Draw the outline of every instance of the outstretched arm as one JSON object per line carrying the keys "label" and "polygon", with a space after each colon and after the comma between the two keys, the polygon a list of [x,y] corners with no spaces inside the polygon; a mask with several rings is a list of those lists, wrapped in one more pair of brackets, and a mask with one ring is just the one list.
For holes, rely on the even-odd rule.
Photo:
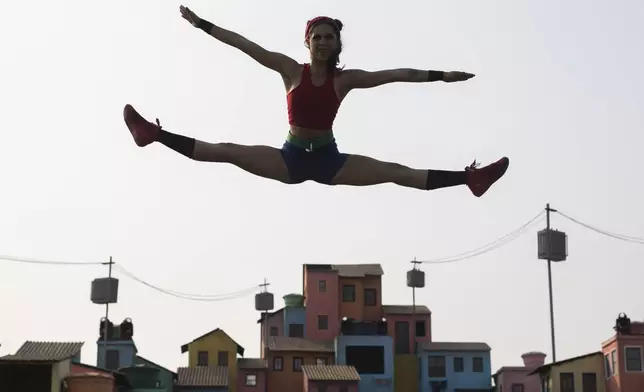
{"label": "outstretched arm", "polygon": [[269,51],[252,41],[239,34],[215,25],[207,20],[199,18],[196,14],[186,7],[182,6],[180,8],[182,16],[193,24],[221,42],[236,48],[245,53],[262,65],[279,73],[283,76],[292,79],[298,76],[300,71],[300,65],[293,59],[281,53]]}
{"label": "outstretched arm", "polygon": [[394,69],[375,71],[368,71],[356,69],[343,71],[342,76],[343,80],[342,83],[346,90],[371,88],[391,83],[401,82],[419,83],[441,81],[448,82],[465,81],[475,76],[468,73],[456,71],[449,72],[401,68],[399,69]]}

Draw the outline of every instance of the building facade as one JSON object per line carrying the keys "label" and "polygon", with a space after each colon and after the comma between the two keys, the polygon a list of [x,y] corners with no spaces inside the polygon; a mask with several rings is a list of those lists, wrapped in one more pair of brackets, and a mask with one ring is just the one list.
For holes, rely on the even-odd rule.
{"label": "building facade", "polygon": [[423,351],[420,357],[420,392],[433,392],[482,391],[488,391],[492,388],[491,379],[491,364],[490,347],[485,343],[449,342],[432,342],[423,344]]}

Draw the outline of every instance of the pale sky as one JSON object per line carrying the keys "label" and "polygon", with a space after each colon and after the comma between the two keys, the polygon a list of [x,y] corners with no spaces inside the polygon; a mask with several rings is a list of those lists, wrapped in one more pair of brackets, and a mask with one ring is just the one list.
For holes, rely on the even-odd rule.
{"label": "pale sky", "polygon": [[[303,62],[308,60],[302,36],[306,20],[323,13],[345,22],[343,63],[349,68],[376,69],[402,67],[469,71],[478,76],[464,84],[400,84],[351,93],[340,110],[334,129],[341,150],[424,168],[461,169],[476,158],[486,164],[507,154],[512,161],[507,175],[480,200],[464,188],[425,192],[388,185],[367,188],[327,187],[313,183],[290,186],[251,176],[231,166],[193,162],[157,144],[140,150],[134,144],[122,120],[122,106],[129,102],[149,118],[159,117],[165,129],[207,140],[281,146],[288,128],[283,87],[278,75],[189,25],[179,16],[179,2],[149,0],[98,2],[29,0],[4,4],[0,17],[0,162],[2,185],[0,208],[0,254],[62,261],[114,261],[145,280],[174,291],[206,294],[235,292],[269,279],[279,309],[284,294],[301,291],[302,263],[382,263],[384,300],[387,304],[411,304],[411,292],[404,283],[411,258],[431,259],[465,252],[501,237],[531,219],[548,202],[565,213],[608,231],[644,237],[641,175],[644,87],[644,2],[639,0],[607,1],[339,1],[192,1],[186,4],[202,17]],[[540,350],[550,354],[546,264],[536,258],[536,231],[544,227],[543,220],[526,234],[503,248],[461,262],[443,265],[424,265],[428,285],[417,293],[417,301],[433,310],[433,336],[435,341],[484,341],[492,346],[492,368],[520,364],[523,351]],[[622,311],[639,320],[644,318],[642,288],[644,247],[601,236],[554,214],[553,226],[569,233],[569,261],[553,266],[559,359],[599,350],[601,341],[611,336],[615,317]],[[85,341],[83,361],[95,364],[99,321],[105,309],[90,302],[90,281],[107,273],[104,267],[39,266],[0,261],[0,354],[12,353],[26,340]],[[216,327],[223,328],[253,356],[259,355],[259,329],[252,295],[233,301],[206,303],[168,297],[120,275],[120,302],[112,308],[112,319],[133,318],[138,353],[171,369],[188,364],[179,346]]]}

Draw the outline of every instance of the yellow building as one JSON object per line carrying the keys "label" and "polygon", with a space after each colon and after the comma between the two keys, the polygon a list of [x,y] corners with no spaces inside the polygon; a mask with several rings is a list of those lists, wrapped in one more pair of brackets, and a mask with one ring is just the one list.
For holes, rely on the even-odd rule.
{"label": "yellow building", "polygon": [[228,391],[232,392],[236,392],[237,366],[237,354],[243,356],[244,352],[244,348],[238,344],[227,334],[222,330],[218,328],[197,338],[181,347],[181,353],[188,352],[189,358],[189,368],[202,366],[211,367],[226,367],[228,372]]}
{"label": "yellow building", "polygon": [[542,385],[542,391],[551,392],[588,391],[605,392],[605,375],[603,357],[602,352],[595,352],[541,366],[530,374],[539,374]]}

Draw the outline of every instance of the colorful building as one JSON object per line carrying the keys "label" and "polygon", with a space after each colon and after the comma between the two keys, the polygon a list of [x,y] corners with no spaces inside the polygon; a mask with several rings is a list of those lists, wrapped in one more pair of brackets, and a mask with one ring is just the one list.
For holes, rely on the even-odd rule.
{"label": "colorful building", "polygon": [[267,362],[269,371],[267,375],[267,387],[269,391],[278,391],[282,390],[291,392],[302,391],[304,384],[302,370],[302,365],[327,365],[334,364],[334,347],[333,342],[317,342],[303,338],[282,336],[269,337],[267,351]]}
{"label": "colorful building", "polygon": [[439,391],[444,392],[469,391],[489,391],[491,387],[491,369],[490,348],[486,343],[448,342],[430,342],[422,345],[423,351],[420,355],[420,392],[427,392]]}
{"label": "colorful building", "polygon": [[544,365],[534,370],[531,374],[535,374],[539,375],[542,391],[559,392],[578,391],[591,392],[605,392],[605,378],[603,358],[602,352],[591,353]]}
{"label": "colorful building", "polygon": [[386,392],[394,392],[394,370],[393,339],[388,335],[386,320],[377,322],[365,321],[361,322],[348,320],[343,320],[341,327],[340,335],[335,339],[335,354],[336,364],[353,367],[359,376],[359,390],[363,391]]}
{"label": "colorful building", "polygon": [[[304,264],[302,272],[302,294],[290,294],[284,297],[285,306],[275,311],[262,314],[258,322],[260,326],[260,355],[268,361],[267,386],[270,392],[278,385],[286,385],[295,392],[299,392],[309,383],[302,380],[301,364],[313,366],[320,363],[353,366],[359,375],[358,387],[361,391],[388,390],[399,392],[419,391],[421,347],[432,342],[431,311],[425,305],[383,305],[382,278],[384,272],[380,264],[356,264],[342,265],[320,264]],[[484,372],[458,382],[464,385],[474,384],[491,386],[490,373],[489,347],[481,353]],[[371,363],[355,362],[353,352],[365,352],[364,357],[375,362]],[[471,381],[487,374],[487,381]],[[377,372],[370,372],[369,367],[377,368]],[[326,359],[321,358],[322,353],[326,354]]]}
{"label": "colorful building", "polygon": [[617,318],[614,329],[616,333],[609,339],[602,343],[602,353],[604,357],[604,365],[606,377],[606,392],[635,392],[644,391],[644,322],[632,321],[623,313]]}
{"label": "colorful building", "polygon": [[[244,348],[233,340],[233,339],[221,329],[217,328],[180,347],[182,353],[188,352],[189,360],[189,368],[201,367],[212,368],[217,368],[216,375],[222,371],[226,371],[227,375],[226,379],[228,391],[232,392],[236,392],[237,388],[237,355],[243,356],[244,352]],[[179,385],[183,385],[181,376],[179,374]],[[194,374],[190,373],[191,377]],[[218,378],[219,382],[222,379]],[[211,372],[211,370],[206,371]]]}
{"label": "colorful building", "polygon": [[545,363],[546,354],[541,352],[534,351],[526,353],[521,356],[525,366],[505,366],[500,368],[493,376],[496,392],[542,392],[540,378],[538,374],[533,374],[534,370],[541,366]]}

